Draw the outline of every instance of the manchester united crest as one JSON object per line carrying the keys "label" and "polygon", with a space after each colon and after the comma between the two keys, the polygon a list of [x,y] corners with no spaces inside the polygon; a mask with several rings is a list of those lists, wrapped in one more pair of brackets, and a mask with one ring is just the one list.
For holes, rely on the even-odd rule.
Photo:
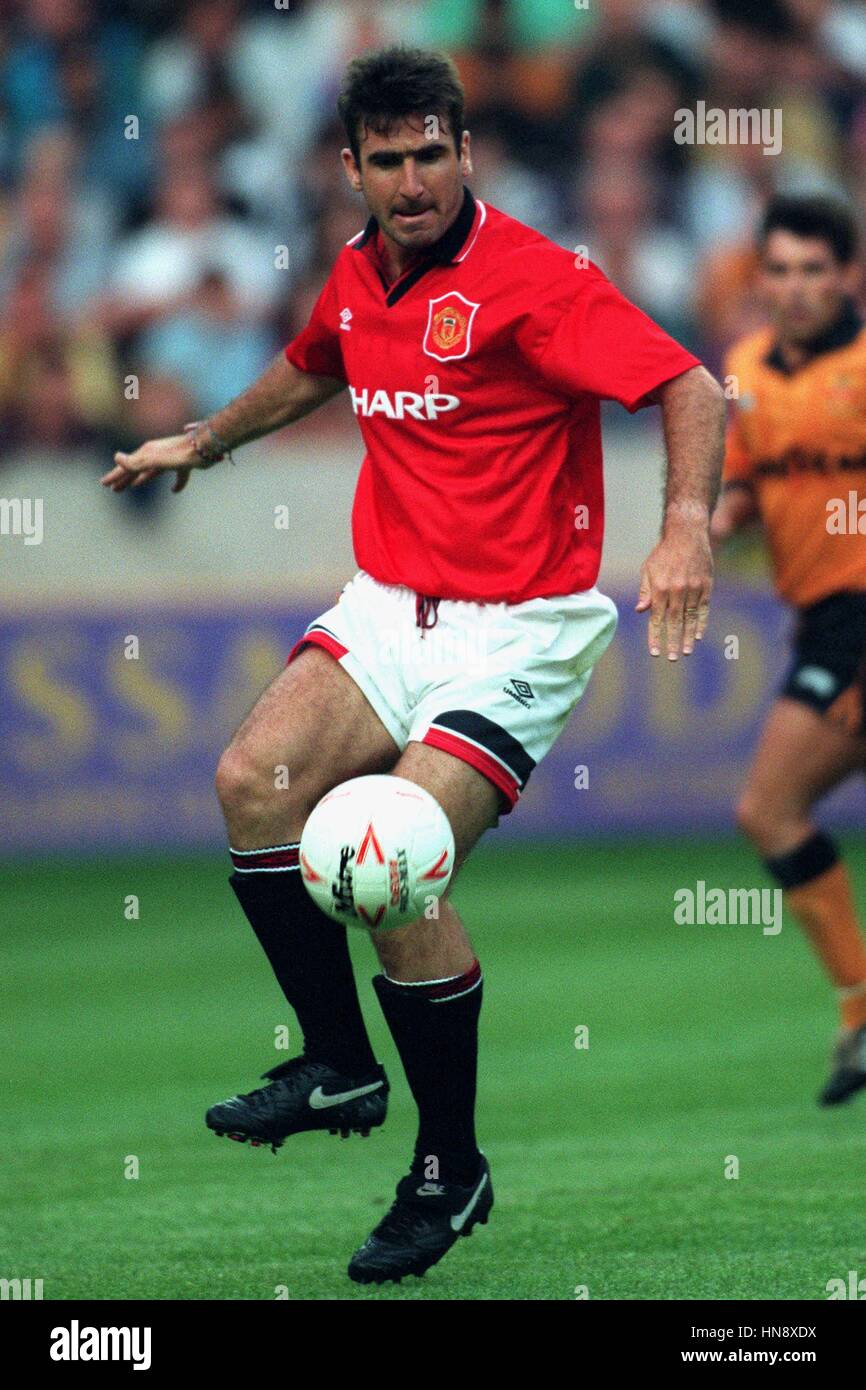
{"label": "manchester united crest", "polygon": [[430,300],[428,324],[423,343],[424,353],[441,361],[449,361],[466,357],[470,351],[473,321],[480,305],[469,301],[457,292],[452,292]]}

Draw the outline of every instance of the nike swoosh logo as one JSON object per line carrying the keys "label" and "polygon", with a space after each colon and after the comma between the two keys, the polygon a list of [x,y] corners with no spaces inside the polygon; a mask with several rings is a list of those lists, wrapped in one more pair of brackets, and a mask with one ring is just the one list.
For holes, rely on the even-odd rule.
{"label": "nike swoosh logo", "polygon": [[321,1085],[316,1087],[309,1096],[309,1106],[314,1109],[323,1109],[340,1105],[373,1092],[381,1088],[383,1082],[380,1080],[369,1085],[333,1095],[325,1094]]}
{"label": "nike swoosh logo", "polygon": [[450,1223],[452,1228],[455,1232],[459,1232],[463,1227],[474,1209],[484,1188],[488,1181],[488,1175],[486,1171],[483,1177],[469,1202],[462,1212],[451,1216]]}

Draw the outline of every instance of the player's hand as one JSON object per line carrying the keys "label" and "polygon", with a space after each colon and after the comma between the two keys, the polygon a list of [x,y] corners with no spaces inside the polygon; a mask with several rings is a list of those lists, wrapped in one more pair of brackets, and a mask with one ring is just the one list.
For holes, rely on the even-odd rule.
{"label": "player's hand", "polygon": [[710,525],[710,537],[711,545],[714,551],[718,549],[728,541],[733,533],[734,529],[728,507],[722,498],[713,513]]}
{"label": "player's hand", "polygon": [[662,632],[665,628],[668,660],[677,660],[680,653],[689,654],[693,651],[695,642],[704,636],[707,625],[713,570],[712,554],[706,524],[686,522],[669,527],[642,567],[637,612],[649,611],[648,645],[651,656],[660,656],[662,647]]}
{"label": "player's hand", "polygon": [[719,549],[744,526],[758,517],[758,511],[752,489],[745,486],[730,486],[719,498],[711,519],[710,528],[710,540],[714,551]]}
{"label": "player's hand", "polygon": [[175,470],[177,476],[171,490],[175,493],[181,492],[188,482],[191,471],[196,468],[206,468],[213,465],[201,459],[194,449],[192,435],[194,426],[187,426],[183,434],[148,441],[130,454],[119,451],[114,454],[115,466],[100,479],[101,484],[114,492],[121,492],[130,487],[134,488],[142,486],[163,472]]}

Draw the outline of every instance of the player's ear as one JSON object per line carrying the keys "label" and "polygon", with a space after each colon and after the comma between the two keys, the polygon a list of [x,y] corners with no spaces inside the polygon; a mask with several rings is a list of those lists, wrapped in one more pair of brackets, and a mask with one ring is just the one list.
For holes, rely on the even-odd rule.
{"label": "player's ear", "polygon": [[470,139],[469,131],[464,131],[462,136],[461,145],[461,171],[464,176],[471,174],[473,169],[471,156]]}
{"label": "player's ear", "polygon": [[858,259],[854,259],[851,263],[844,268],[842,278],[842,285],[844,293],[849,297],[856,298],[860,291],[863,277],[861,265]]}
{"label": "player's ear", "polygon": [[355,192],[360,192],[362,188],[359,170],[353,154],[350,148],[346,147],[341,150],[341,157],[348,181]]}

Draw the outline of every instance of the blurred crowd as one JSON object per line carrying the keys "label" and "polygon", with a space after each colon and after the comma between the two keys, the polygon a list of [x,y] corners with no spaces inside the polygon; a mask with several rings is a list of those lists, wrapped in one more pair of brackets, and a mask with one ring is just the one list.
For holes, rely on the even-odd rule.
{"label": "blurred crowd", "polygon": [[[360,51],[394,41],[442,46],[454,57],[466,86],[476,194],[570,247],[583,247],[625,293],[716,368],[726,343],[756,322],[751,236],[762,203],[775,189],[835,192],[866,208],[866,4],[835,0],[177,0],[0,0],[0,437],[7,448],[127,447],[210,413],[247,385],[303,323],[341,245],[364,224],[364,207],[345,182],[338,154],[345,141],[333,109],[345,63]],[[717,107],[783,110],[782,152],[767,156],[758,144],[690,145],[675,142],[675,111],[700,101]]]}

